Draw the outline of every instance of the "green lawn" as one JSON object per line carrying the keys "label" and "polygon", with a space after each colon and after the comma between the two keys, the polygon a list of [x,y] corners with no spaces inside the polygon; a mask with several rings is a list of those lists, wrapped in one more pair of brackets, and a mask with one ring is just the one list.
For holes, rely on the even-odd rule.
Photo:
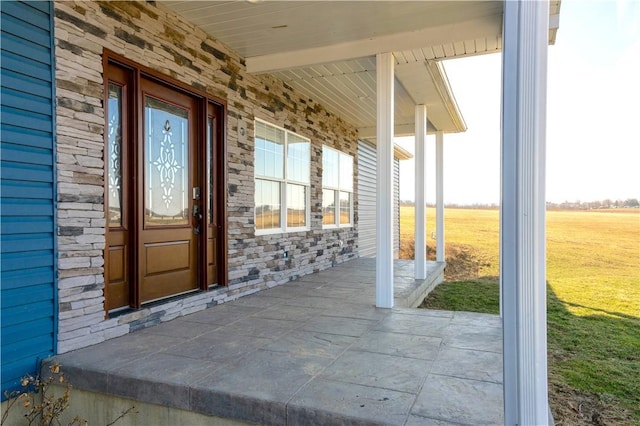
{"label": "green lawn", "polygon": [[[563,424],[640,424],[640,210],[626,210],[612,211],[550,211],[547,215],[548,340],[550,399],[556,422]],[[447,209],[446,216],[447,262],[458,271],[469,271],[468,277],[457,274],[435,290],[425,302],[422,307],[496,313],[498,309],[498,211],[492,210]],[[403,206],[401,224],[403,238],[408,238],[412,232],[412,209]],[[477,261],[477,268],[468,267],[469,259]],[[426,219],[433,225],[432,210]]]}

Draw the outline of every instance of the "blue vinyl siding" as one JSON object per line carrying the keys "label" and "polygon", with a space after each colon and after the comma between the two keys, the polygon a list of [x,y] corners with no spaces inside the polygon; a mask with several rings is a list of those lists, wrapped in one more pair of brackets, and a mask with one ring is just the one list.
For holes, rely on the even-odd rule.
{"label": "blue vinyl siding", "polygon": [[19,379],[26,374],[37,374],[40,360],[54,354],[57,321],[55,222],[54,76],[52,3],[43,1],[34,2],[2,1],[0,5],[1,25],[0,65],[1,69],[0,106],[0,277],[1,375],[2,400],[5,391],[19,389]]}

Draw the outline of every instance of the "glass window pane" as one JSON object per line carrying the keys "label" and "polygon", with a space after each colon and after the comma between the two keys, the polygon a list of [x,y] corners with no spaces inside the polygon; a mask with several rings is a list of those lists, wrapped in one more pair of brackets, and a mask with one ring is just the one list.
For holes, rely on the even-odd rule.
{"label": "glass window pane", "polygon": [[287,179],[302,183],[310,183],[310,144],[308,140],[291,133],[289,133],[287,143]]}
{"label": "glass window pane", "polygon": [[280,179],[284,179],[284,143],[285,139],[283,130],[266,124],[257,120],[255,123],[255,175]]}
{"label": "glass window pane", "polygon": [[335,210],[336,212],[335,199],[335,191],[328,189],[323,189],[322,210],[322,221],[323,225],[335,225],[336,223]]}
{"label": "glass window pane", "polygon": [[291,228],[300,227],[306,227],[306,210],[307,206],[306,187],[301,185],[287,184],[287,227]]}
{"label": "glass window pane", "polygon": [[214,137],[213,133],[214,129],[212,117],[208,117],[207,124],[207,190],[209,207],[208,218],[208,223],[210,224],[214,223],[215,217],[215,204],[214,181],[215,177],[213,165],[214,153],[213,151],[214,147]]}
{"label": "glass window pane", "polygon": [[255,221],[256,229],[260,230],[281,228],[280,217],[281,201],[281,186],[279,182],[268,181],[260,179],[256,179],[255,184],[256,189],[255,194]]}
{"label": "glass window pane", "polygon": [[340,168],[339,176],[340,184],[340,188],[349,191],[353,191],[353,158],[346,154],[340,153],[340,160],[339,158]]}
{"label": "glass window pane", "polygon": [[337,188],[339,184],[339,175],[338,177],[339,169],[339,154],[338,152],[327,147],[323,145],[323,172],[322,176],[323,180],[323,186],[335,187]]}
{"label": "glass window pane", "polygon": [[145,144],[145,225],[159,226],[188,224],[189,204],[188,160],[189,156],[189,129],[188,110],[178,107],[150,97],[145,97],[145,126],[144,130]]}
{"label": "glass window pane", "polygon": [[351,223],[351,193],[341,191],[339,195],[340,199],[339,201],[340,205],[340,224],[342,225]]}
{"label": "glass window pane", "polygon": [[108,191],[108,227],[122,227],[122,130],[121,126],[122,104],[122,87],[111,83],[109,85],[109,95],[107,108],[108,120]]}

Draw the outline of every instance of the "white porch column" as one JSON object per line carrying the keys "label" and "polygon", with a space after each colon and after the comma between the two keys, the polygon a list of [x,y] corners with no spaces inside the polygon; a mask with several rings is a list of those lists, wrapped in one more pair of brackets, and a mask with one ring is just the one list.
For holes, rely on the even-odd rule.
{"label": "white porch column", "polygon": [[549,2],[535,1],[504,1],[502,101],[502,110],[500,256],[501,306],[503,317],[504,397],[505,425],[543,425],[549,422],[547,382],[545,229],[545,174],[546,86]]}
{"label": "white porch column", "polygon": [[376,306],[383,308],[392,308],[394,299],[393,280],[394,275],[393,266],[393,148],[394,126],[394,70],[395,60],[391,52],[378,54],[376,58],[377,92],[377,190],[376,209],[377,231],[376,284]]}
{"label": "white porch column", "polygon": [[414,249],[415,247],[414,262],[415,279],[423,280],[427,278],[426,259],[426,175],[425,171],[426,163],[426,133],[427,113],[425,105],[416,105],[415,108],[415,240]]}
{"label": "white porch column", "polygon": [[436,260],[439,262],[445,262],[445,247],[444,212],[443,185],[443,132],[440,131],[436,133],[436,239]]}

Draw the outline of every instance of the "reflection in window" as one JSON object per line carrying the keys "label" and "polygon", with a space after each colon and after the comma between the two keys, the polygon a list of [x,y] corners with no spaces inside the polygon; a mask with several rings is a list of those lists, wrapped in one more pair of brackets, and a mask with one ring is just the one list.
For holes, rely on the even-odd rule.
{"label": "reflection in window", "polygon": [[337,151],[329,148],[323,145],[323,176],[322,174],[323,187],[332,187],[337,188],[339,184],[338,175],[339,177],[339,157],[340,153]]}
{"label": "reflection in window", "polygon": [[310,146],[309,141],[294,134],[289,133],[287,140],[287,180],[303,183],[309,183],[310,179]]}
{"label": "reflection in window", "polygon": [[335,224],[335,212],[336,208],[335,203],[335,190],[323,189],[322,209],[323,221],[323,225],[331,225]]}
{"label": "reflection in window", "polygon": [[213,117],[208,117],[207,126],[207,190],[209,207],[208,218],[208,224],[214,223],[215,215],[215,201],[214,186],[215,172],[213,164],[214,156],[214,137],[213,133],[214,129],[213,121]]}
{"label": "reflection in window", "polygon": [[255,175],[273,178],[282,179],[284,171],[284,155],[285,133],[283,130],[273,127],[261,122],[256,122],[255,153]]}
{"label": "reflection in window", "polygon": [[351,156],[341,153],[340,152],[339,161],[339,188],[352,192],[353,190],[353,159]]}
{"label": "reflection in window", "polygon": [[281,197],[280,192],[280,183],[261,179],[256,179],[255,186],[256,184],[256,208],[255,221],[257,229],[277,229],[281,227],[280,222],[280,214],[281,206],[280,201]]}
{"label": "reflection in window", "polygon": [[353,170],[353,157],[349,155],[323,145],[323,192],[322,209],[323,217],[322,222],[324,227],[328,227],[351,226],[353,213],[353,204],[352,200],[354,175]]}
{"label": "reflection in window", "polygon": [[108,227],[122,227],[122,128],[121,124],[122,106],[122,87],[109,82],[109,95],[107,108],[108,120],[108,195]]}
{"label": "reflection in window", "polygon": [[287,186],[287,222],[288,226],[293,228],[298,227],[306,227],[306,206],[307,204],[306,187],[301,185],[289,184]]}
{"label": "reflection in window", "polygon": [[351,193],[342,191],[340,191],[339,194],[340,222],[340,225],[350,224],[351,220]]}
{"label": "reflection in window", "polygon": [[310,144],[309,140],[293,133],[258,120],[255,123],[255,225],[257,231],[287,231],[307,228],[309,219],[310,152]]}

